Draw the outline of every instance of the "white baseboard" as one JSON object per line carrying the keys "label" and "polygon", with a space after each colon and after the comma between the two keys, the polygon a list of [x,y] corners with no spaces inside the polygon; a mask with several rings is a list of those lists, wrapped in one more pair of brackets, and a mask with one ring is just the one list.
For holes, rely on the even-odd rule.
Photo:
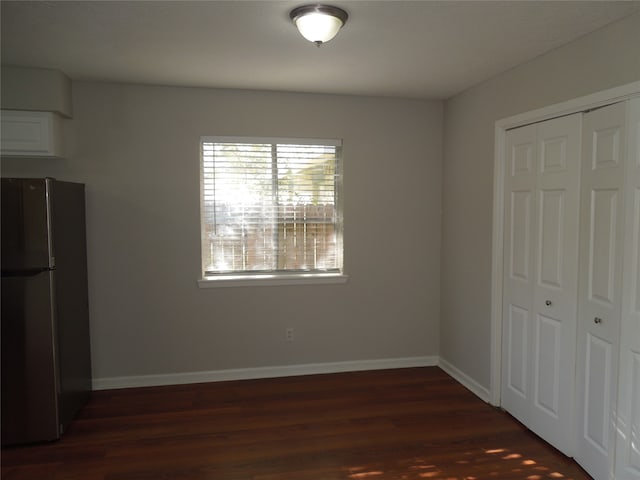
{"label": "white baseboard", "polygon": [[438,366],[457,381],[485,402],[490,403],[491,396],[489,390],[478,383],[470,377],[451,364],[441,357],[439,359]]}
{"label": "white baseboard", "polygon": [[341,362],[250,368],[168,374],[118,377],[94,378],[92,384],[93,390],[101,390],[125,388],[184,384],[235,380],[255,379],[344,372],[417,367],[438,366],[439,360],[437,356],[425,356],[423,357],[412,357]]}

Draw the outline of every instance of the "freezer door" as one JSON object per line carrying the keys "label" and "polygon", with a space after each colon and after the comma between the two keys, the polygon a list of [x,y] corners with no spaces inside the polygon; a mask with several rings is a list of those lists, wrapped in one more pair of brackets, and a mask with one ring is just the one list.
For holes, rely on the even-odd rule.
{"label": "freezer door", "polygon": [[59,438],[58,393],[58,375],[56,363],[55,322],[53,295],[55,271],[45,271],[37,274],[26,276],[6,276],[2,278],[1,299],[1,369],[2,387],[1,435],[2,445],[47,441]]}
{"label": "freezer door", "polygon": [[52,179],[23,179],[3,178],[1,186],[1,264],[3,272],[44,269],[54,267],[55,262],[50,225],[50,205],[48,191]]}

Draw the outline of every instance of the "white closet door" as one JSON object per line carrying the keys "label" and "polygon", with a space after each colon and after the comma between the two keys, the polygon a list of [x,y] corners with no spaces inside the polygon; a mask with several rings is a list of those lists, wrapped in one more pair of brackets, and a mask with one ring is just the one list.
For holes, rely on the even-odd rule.
{"label": "white closet door", "polygon": [[507,150],[509,158],[505,188],[506,197],[503,324],[503,358],[502,403],[505,409],[546,440],[568,455],[573,455],[573,399],[575,372],[575,355],[580,157],[581,115],[577,114],[513,130],[507,133]]}
{"label": "white closet door", "polygon": [[596,480],[612,479],[614,430],[614,408],[616,399],[619,327],[620,323],[623,209],[625,126],[625,103],[619,103],[584,114],[580,249],[580,279],[578,301],[579,314],[578,319],[577,393],[578,427],[576,459]]}
{"label": "white closet door", "polygon": [[530,409],[530,375],[531,365],[530,328],[533,316],[533,259],[535,232],[536,146],[536,125],[531,125],[508,131],[506,137],[506,147],[507,159],[505,179],[505,212],[503,316],[502,354],[503,358],[501,403],[505,409],[525,425],[529,425]]}
{"label": "white closet door", "polygon": [[537,146],[538,160],[537,229],[533,319],[532,332],[532,412],[530,421],[531,429],[569,456],[573,456],[575,434],[573,429],[577,316],[579,206],[581,151],[581,114],[551,120],[538,125]]}
{"label": "white closet door", "polygon": [[625,202],[626,217],[625,226],[621,328],[620,343],[620,354],[616,448],[616,480],[640,480],[640,97],[629,101],[629,137],[627,142],[628,168],[626,173]]}

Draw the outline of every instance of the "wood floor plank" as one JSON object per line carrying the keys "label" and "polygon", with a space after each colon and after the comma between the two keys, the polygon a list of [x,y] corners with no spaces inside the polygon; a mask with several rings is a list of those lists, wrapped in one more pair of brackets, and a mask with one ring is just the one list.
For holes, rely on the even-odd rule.
{"label": "wood floor plank", "polygon": [[545,443],[504,412],[487,405],[437,367],[431,367],[143,388],[93,392],[91,400],[60,441],[49,444],[4,448],[0,459],[2,480],[154,480],[161,479],[192,480],[414,480],[546,479],[583,480],[591,479],[577,464]]}

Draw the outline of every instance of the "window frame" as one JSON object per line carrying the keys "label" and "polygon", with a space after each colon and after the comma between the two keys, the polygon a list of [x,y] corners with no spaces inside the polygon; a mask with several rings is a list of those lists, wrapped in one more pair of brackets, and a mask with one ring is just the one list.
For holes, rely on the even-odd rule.
{"label": "window frame", "polygon": [[214,275],[206,275],[203,254],[203,239],[202,234],[204,227],[203,219],[204,205],[204,164],[203,143],[282,144],[305,145],[324,145],[342,148],[343,143],[341,139],[273,137],[215,136],[201,136],[199,140],[199,161],[200,173],[199,177],[200,213],[200,277],[197,282],[199,288],[247,286],[313,285],[329,284],[342,284],[347,282],[349,277],[344,270],[344,254],[343,227],[344,223],[343,204],[343,162],[341,150],[336,159],[336,176],[335,193],[336,203],[335,207],[338,218],[335,224],[338,229],[338,253],[340,266],[337,271],[328,272],[318,271],[295,271],[249,272],[238,272],[218,273]]}

